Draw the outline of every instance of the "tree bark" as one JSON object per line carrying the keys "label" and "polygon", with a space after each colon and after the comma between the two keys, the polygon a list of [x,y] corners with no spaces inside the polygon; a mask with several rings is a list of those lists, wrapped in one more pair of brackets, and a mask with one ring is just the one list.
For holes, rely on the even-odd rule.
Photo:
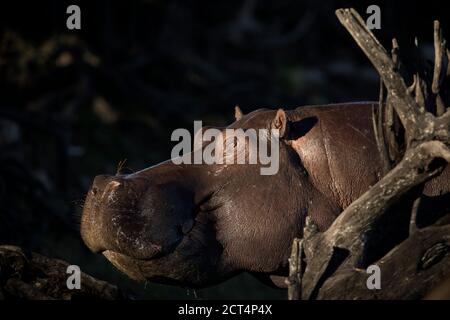
{"label": "tree bark", "polygon": [[69,276],[67,272],[68,263],[64,261],[56,259],[52,259],[36,253],[25,254],[19,247],[3,245],[0,248],[0,299],[17,300],[65,300],[96,299],[113,300],[127,298],[117,287],[106,282],[94,278],[84,273],[81,273],[81,289],[69,289],[66,283]]}
{"label": "tree bark", "polygon": [[[373,64],[387,90],[387,102],[383,103],[383,92],[380,92],[380,109],[374,112],[374,128],[377,144],[386,173],[379,181],[341,213],[328,230],[322,233],[312,232],[311,221],[307,220],[303,243],[306,267],[301,274],[297,267],[298,276],[302,279],[300,291],[302,299],[408,299],[421,298],[431,289],[450,276],[450,225],[434,225],[419,230],[415,222],[421,197],[415,199],[411,212],[409,237],[391,250],[375,263],[382,271],[382,290],[370,290],[366,284],[368,276],[365,269],[369,262],[367,255],[373,247],[377,245],[377,240],[367,236],[389,211],[388,210],[414,188],[439,175],[450,160],[450,111],[445,109],[440,93],[444,81],[448,76],[448,54],[437,21],[434,26],[435,65],[432,85],[427,86],[417,73],[412,86],[408,88],[398,71],[398,45],[394,38],[392,58],[367,27],[357,12],[352,9],[338,9],[335,14]],[[393,129],[393,117],[398,117],[404,129],[404,143],[406,150],[399,150],[399,133]],[[429,96],[432,100],[434,115],[430,109]],[[426,91],[432,87],[431,95]]]}

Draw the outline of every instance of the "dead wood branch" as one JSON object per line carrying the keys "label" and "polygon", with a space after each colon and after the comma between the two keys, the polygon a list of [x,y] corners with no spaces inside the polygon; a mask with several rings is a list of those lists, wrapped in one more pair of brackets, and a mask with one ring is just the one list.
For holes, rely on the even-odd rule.
{"label": "dead wood branch", "polygon": [[450,257],[449,253],[450,229],[449,225],[438,227],[430,227],[419,230],[386,255],[376,263],[382,271],[381,278],[381,290],[368,290],[366,283],[368,275],[365,270],[359,270],[343,264],[324,284],[317,298],[322,299],[357,299],[420,299],[425,294],[437,286],[445,279],[449,277]]}
{"label": "dead wood branch", "polygon": [[[387,90],[387,103],[383,104],[383,92],[380,93],[380,109],[374,112],[374,128],[378,147],[385,169],[396,164],[382,179],[344,210],[327,231],[308,235],[306,231],[303,243],[306,265],[302,279],[301,297],[305,299],[320,298],[356,298],[361,299],[382,298],[419,298],[434,286],[450,275],[448,268],[449,259],[446,255],[450,247],[449,225],[443,227],[433,226],[421,230],[416,227],[417,212],[421,197],[417,197],[413,203],[409,226],[410,233],[408,238],[392,249],[375,263],[383,269],[385,289],[381,291],[368,290],[366,283],[367,275],[364,270],[370,262],[366,255],[377,243],[377,237],[373,238],[367,236],[387,213],[389,209],[413,189],[441,173],[450,160],[450,138],[449,131],[450,110],[444,113],[442,107],[444,103],[440,97],[441,85],[447,75],[442,70],[448,70],[445,43],[442,39],[439,24],[435,22],[435,65],[432,85],[428,86],[425,80],[417,73],[412,86],[408,88],[399,72],[398,43],[394,40],[391,58],[354,9],[338,9],[336,13],[340,21],[367,56],[377,70]],[[399,150],[399,131],[394,129],[394,119],[397,115],[405,131],[404,140],[405,150]],[[427,107],[428,92],[426,88],[430,86],[435,97],[435,115]],[[402,160],[396,161],[396,157]]]}
{"label": "dead wood branch", "polygon": [[66,282],[70,274],[67,274],[68,263],[57,259],[53,259],[34,253],[27,254],[18,247],[3,245],[0,248],[0,295],[5,299],[50,300],[97,299],[114,300],[126,298],[117,287],[106,282],[94,278],[82,272],[81,275],[81,288],[72,290],[68,289]]}
{"label": "dead wood branch", "polygon": [[435,20],[434,25],[434,47],[435,53],[434,70],[432,84],[432,91],[435,96],[436,102],[436,112],[438,116],[442,115],[445,111],[445,107],[441,97],[440,96],[440,88],[446,74],[448,62],[448,59],[446,53],[446,41],[442,37],[442,31],[439,22]]}
{"label": "dead wood branch", "polygon": [[303,240],[301,239],[295,238],[292,247],[291,251],[291,255],[289,259],[289,276],[286,280],[288,287],[288,300],[299,300],[301,297],[302,277],[303,273],[303,261],[302,263],[303,255]]}
{"label": "dead wood branch", "polygon": [[415,131],[422,114],[413,99],[409,94],[403,78],[397,72],[394,63],[384,48],[375,37],[367,28],[364,21],[354,9],[340,9],[336,11],[337,17],[346,28],[377,70],[387,89],[396,103],[396,110],[406,131],[407,139],[410,142],[416,134]]}

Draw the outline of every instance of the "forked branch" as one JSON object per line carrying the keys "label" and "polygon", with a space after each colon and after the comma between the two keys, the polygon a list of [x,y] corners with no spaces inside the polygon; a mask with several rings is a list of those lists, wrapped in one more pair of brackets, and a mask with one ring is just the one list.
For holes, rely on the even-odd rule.
{"label": "forked branch", "polygon": [[[421,185],[442,172],[450,160],[450,111],[445,111],[445,103],[441,96],[442,85],[449,78],[448,53],[437,22],[434,26],[435,59],[434,76],[430,85],[416,73],[413,85],[408,88],[398,70],[398,43],[394,40],[391,58],[354,9],[338,9],[336,13],[340,21],[353,37],[377,70],[387,90],[387,104],[382,104],[383,94],[380,95],[380,109],[374,113],[374,127],[379,151],[389,150],[391,164],[386,164],[386,155],[381,155],[385,160],[384,168],[395,165],[385,176],[343,211],[326,232],[310,234],[305,231],[303,243],[306,266],[301,281],[301,293],[303,300],[320,297],[339,298],[337,291],[329,288],[337,287],[341,284],[348,287],[352,282],[359,283],[362,269],[367,265],[366,256],[369,249],[377,245],[377,240],[367,236],[381,218],[387,214],[389,208],[416,186]],[[427,248],[413,244],[426,234],[416,227],[415,221],[420,200],[420,196],[415,199],[411,216],[409,238],[393,249],[378,262],[394,270],[403,261],[406,278],[412,273],[419,277],[416,266],[422,263],[396,255],[412,248],[419,248],[411,256],[421,259],[421,252],[439,252],[443,248],[450,248],[444,244],[435,249],[435,241],[426,244]],[[450,275],[446,264],[441,263],[434,279],[428,271],[426,279],[418,279],[427,282],[414,288],[408,288],[397,283],[406,297],[416,297],[440,279]],[[395,150],[397,146],[392,139],[399,139],[398,132],[393,131],[393,120],[397,114],[405,133],[404,150]],[[374,294],[368,290],[355,292],[355,298],[374,298]],[[429,229],[435,239],[442,238],[443,243],[449,242],[444,229],[435,234]],[[434,108],[428,108],[429,104],[427,88],[431,88]],[[398,152],[399,161],[392,162],[393,152]],[[404,281],[403,277],[393,277],[392,281]],[[322,289],[331,291],[327,294]],[[381,148],[382,143],[388,144]],[[379,297],[383,298],[383,292]]]}

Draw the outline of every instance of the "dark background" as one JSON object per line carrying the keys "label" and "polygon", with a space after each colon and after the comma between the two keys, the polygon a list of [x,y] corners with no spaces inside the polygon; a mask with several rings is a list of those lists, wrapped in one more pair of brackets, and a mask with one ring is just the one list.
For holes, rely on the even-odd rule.
{"label": "dark background", "polygon": [[[138,170],[169,158],[172,145],[170,135],[175,128],[184,127],[191,129],[193,120],[203,119],[204,124],[223,125],[232,121],[234,105],[240,105],[244,112],[263,107],[293,108],[301,105],[378,99],[378,77],[365,57],[335,17],[334,9],[352,6],[365,18],[367,5],[378,4],[381,9],[381,29],[374,32],[388,49],[392,37],[398,37],[401,50],[407,53],[417,35],[425,56],[430,56],[433,20],[440,19],[446,36],[450,33],[445,1],[425,1],[416,3],[403,1],[267,1],[263,0],[229,1],[159,0],[121,1],[15,1],[0,5],[0,244],[13,244],[79,265],[84,272],[119,285],[137,297],[158,298],[195,298],[194,292],[185,289],[152,284],[136,284],[119,273],[102,257],[90,253],[80,240],[77,223],[84,197],[94,176],[101,173],[114,174],[119,162],[127,158],[126,170]],[[195,292],[200,298],[285,298],[285,291],[268,288],[246,274],[219,286]],[[66,7],[77,3],[81,8],[81,30],[69,31],[66,27]]]}

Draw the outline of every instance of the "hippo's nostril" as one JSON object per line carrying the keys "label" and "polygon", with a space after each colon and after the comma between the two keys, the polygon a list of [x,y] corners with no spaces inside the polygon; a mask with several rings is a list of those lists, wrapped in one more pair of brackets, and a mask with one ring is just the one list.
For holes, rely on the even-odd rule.
{"label": "hippo's nostril", "polygon": [[91,191],[93,195],[97,195],[98,191],[98,188],[97,187],[93,187],[92,186]]}

